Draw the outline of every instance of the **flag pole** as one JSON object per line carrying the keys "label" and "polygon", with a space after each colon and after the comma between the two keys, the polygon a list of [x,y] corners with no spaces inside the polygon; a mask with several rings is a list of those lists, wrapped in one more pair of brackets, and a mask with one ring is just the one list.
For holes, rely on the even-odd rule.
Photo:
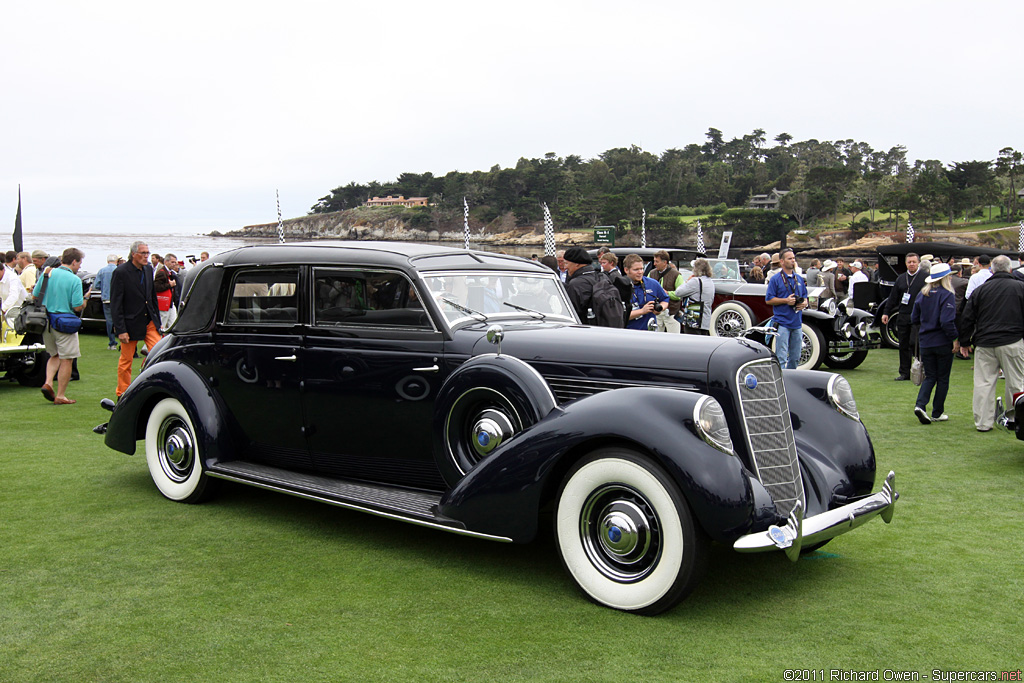
{"label": "flag pole", "polygon": [[19,252],[24,251],[23,246],[22,219],[21,196],[20,183],[18,189],[18,204],[13,235],[13,243],[14,251]]}

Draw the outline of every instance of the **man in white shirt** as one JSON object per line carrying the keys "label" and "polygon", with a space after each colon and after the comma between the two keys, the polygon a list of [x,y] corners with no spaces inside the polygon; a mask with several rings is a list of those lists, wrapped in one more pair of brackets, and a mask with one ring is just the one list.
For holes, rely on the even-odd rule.
{"label": "man in white shirt", "polygon": [[20,308],[27,297],[28,293],[15,271],[5,265],[0,265],[0,307],[8,318],[8,324],[13,328],[13,319],[9,316],[16,308]]}
{"label": "man in white shirt", "polygon": [[851,266],[853,273],[848,280],[849,284],[849,295],[852,299],[854,295],[854,289],[857,284],[863,282],[868,282],[869,280],[867,276],[863,271],[863,265],[861,261],[857,260],[852,263]]}
{"label": "man in white shirt", "polygon": [[979,286],[986,282],[992,274],[990,268],[991,258],[987,255],[980,255],[974,258],[974,263],[978,270],[970,277],[965,294],[965,298],[969,299],[973,291]]}

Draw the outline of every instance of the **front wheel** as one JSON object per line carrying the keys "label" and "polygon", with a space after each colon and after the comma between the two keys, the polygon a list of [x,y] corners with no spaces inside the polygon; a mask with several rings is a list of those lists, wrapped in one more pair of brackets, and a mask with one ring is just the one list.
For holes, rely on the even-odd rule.
{"label": "front wheel", "polygon": [[899,334],[897,325],[899,313],[897,313],[889,317],[887,323],[881,326],[881,337],[883,344],[890,348],[899,349]]}
{"label": "front wheel", "polygon": [[734,301],[726,301],[715,307],[711,314],[710,331],[712,336],[729,337],[738,337],[745,331],[753,326],[753,314],[749,307],[742,303]]}
{"label": "front wheel", "polygon": [[186,503],[197,503],[204,499],[211,490],[209,478],[202,469],[201,452],[193,422],[187,411],[177,399],[165,398],[155,405],[148,419],[145,436],[145,447],[146,457],[151,476],[160,493],[169,499]]}
{"label": "front wheel", "polygon": [[596,451],[576,465],[566,476],[559,492],[555,517],[555,534],[562,562],[580,589],[595,603],[623,611],[651,615],[670,609],[690,593],[699,581],[707,561],[708,539],[695,523],[688,505],[675,485],[661,467],[639,453],[621,448],[608,448]]}
{"label": "front wheel", "polygon": [[824,362],[829,368],[836,369],[852,369],[857,367],[863,363],[867,356],[868,350],[859,350],[842,353],[829,351],[824,358]]}

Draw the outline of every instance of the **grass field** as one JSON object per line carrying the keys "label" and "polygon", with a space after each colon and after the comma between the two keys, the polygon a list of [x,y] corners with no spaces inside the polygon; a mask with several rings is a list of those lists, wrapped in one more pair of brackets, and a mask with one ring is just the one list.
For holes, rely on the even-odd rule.
{"label": "grass field", "polygon": [[879,476],[895,468],[901,497],[892,525],[873,522],[791,565],[781,554],[742,556],[717,547],[706,579],[684,604],[657,618],[636,617],[592,605],[578,594],[560,566],[550,537],[530,546],[504,545],[460,537],[241,486],[227,485],[215,501],[194,507],[164,500],[151,484],[144,458],[110,451],[90,429],[107,418],[98,401],[113,394],[117,353],[106,351],[103,335],[83,335],[82,379],[67,391],[78,405],[53,407],[34,389],[0,384],[4,442],[0,458],[0,681],[784,681],[788,669],[857,671],[1010,670],[1024,666],[1024,505],[1024,444],[1006,432],[976,433],[970,416],[971,361],[955,361],[948,423],[923,426],[912,415],[916,386],[895,381],[896,351],[874,350],[863,367],[847,373],[877,450]]}

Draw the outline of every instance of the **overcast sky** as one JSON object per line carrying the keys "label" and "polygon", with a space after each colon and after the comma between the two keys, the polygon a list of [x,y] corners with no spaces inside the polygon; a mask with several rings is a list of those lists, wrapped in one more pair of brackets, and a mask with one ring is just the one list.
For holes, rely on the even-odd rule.
{"label": "overcast sky", "polygon": [[763,127],[770,140],[783,131],[797,139],[854,139],[882,149],[905,144],[910,159],[993,160],[1005,145],[1023,149],[1024,62],[1019,58],[1024,7],[1020,2],[695,2],[522,1],[510,3],[474,2],[223,2],[182,0],[167,2],[4,2],[0,62],[0,219],[12,229],[20,182],[26,231],[222,230],[276,220],[275,190],[279,188],[284,217],[303,216],[319,197],[348,182],[391,181],[404,171],[444,173],[513,166],[519,157],[578,154],[587,160],[610,148],[635,144],[653,153],[704,141],[708,127],[720,128],[728,140]]}

